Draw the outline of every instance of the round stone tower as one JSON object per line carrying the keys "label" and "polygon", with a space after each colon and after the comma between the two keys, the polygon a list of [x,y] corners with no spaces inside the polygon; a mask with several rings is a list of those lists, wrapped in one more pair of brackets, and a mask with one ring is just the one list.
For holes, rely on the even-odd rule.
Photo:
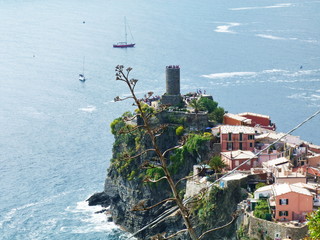
{"label": "round stone tower", "polygon": [[166,92],[161,98],[161,103],[167,105],[180,105],[182,101],[182,99],[180,93],[180,69],[179,65],[169,65],[171,66],[166,66]]}
{"label": "round stone tower", "polygon": [[175,65],[171,65],[166,67],[166,94],[169,95],[180,95],[180,67]]}

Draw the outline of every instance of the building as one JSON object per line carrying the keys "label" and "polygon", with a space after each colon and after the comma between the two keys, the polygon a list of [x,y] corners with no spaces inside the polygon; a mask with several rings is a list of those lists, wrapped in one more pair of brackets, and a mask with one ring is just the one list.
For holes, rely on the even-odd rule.
{"label": "building", "polygon": [[239,166],[239,170],[249,170],[254,167],[257,163],[257,159],[258,159],[255,155],[255,154],[250,151],[236,150],[237,151],[221,152],[221,159],[227,166],[227,168],[231,170],[237,167],[249,159],[252,159],[246,163],[240,167]]}
{"label": "building", "polygon": [[228,151],[239,150],[252,151],[254,150],[255,134],[255,129],[251,127],[244,126],[240,126],[222,125],[220,128],[220,135],[221,151],[223,152]]}
{"label": "building", "polygon": [[267,170],[268,172],[272,174],[274,184],[275,183],[287,183],[291,184],[296,183],[306,183],[307,181],[306,175],[302,173],[299,171],[292,171],[292,165],[288,159],[284,157],[280,157],[282,158],[279,158],[262,163],[263,168]]}
{"label": "building", "polygon": [[309,144],[309,150],[315,153],[316,153],[320,154],[320,146],[312,144]]}
{"label": "building", "polygon": [[251,125],[249,125],[253,127],[256,126],[260,126],[260,127],[272,130],[276,130],[276,128],[275,124],[271,122],[270,117],[266,115],[259,114],[247,112],[238,114],[239,116],[244,117],[251,120]]}
{"label": "building", "polygon": [[225,113],[223,117],[223,124],[228,125],[246,126],[251,126],[251,120],[244,117],[242,117],[236,114],[229,113]]}
{"label": "building", "polygon": [[256,202],[260,199],[269,199],[268,201],[273,214],[273,219],[277,221],[291,221],[293,220],[304,221],[307,214],[313,211],[314,199],[313,194],[305,187],[300,186],[306,186],[306,184],[284,184],[277,184],[269,185],[262,187],[258,189],[254,192],[254,199],[251,199],[250,202]]}
{"label": "building", "polygon": [[295,220],[304,221],[308,213],[313,211],[313,195],[307,189],[288,184],[274,184],[273,187],[273,198],[270,199],[270,207],[275,206],[274,215],[274,219],[280,221],[290,221]]}
{"label": "building", "polygon": [[259,114],[247,112],[243,113],[237,114],[227,113],[224,116],[223,123],[226,125],[234,125],[249,126],[254,127],[259,126],[259,127],[271,130],[275,130],[276,128],[275,124],[271,122],[270,117],[266,115]]}

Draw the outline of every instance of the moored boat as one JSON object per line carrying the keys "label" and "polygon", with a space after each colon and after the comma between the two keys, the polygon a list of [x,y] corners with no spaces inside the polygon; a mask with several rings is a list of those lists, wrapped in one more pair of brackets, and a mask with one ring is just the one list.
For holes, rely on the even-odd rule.
{"label": "moored boat", "polygon": [[[116,48],[131,48],[135,46],[135,43],[128,43],[127,40],[127,26],[126,17],[124,17],[125,34],[125,41],[123,42],[119,42],[115,44],[113,44],[113,47]],[[133,37],[131,33],[130,29],[129,27],[130,34],[133,40]]]}

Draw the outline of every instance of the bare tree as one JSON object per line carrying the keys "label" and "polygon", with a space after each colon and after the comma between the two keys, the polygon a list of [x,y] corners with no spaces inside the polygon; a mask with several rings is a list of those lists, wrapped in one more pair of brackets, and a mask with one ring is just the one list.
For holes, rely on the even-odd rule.
{"label": "bare tree", "polygon": [[[160,201],[152,206],[145,206],[145,201],[141,201],[135,205],[132,211],[145,211],[159,206],[168,202],[175,202],[175,206],[169,209],[160,217],[149,225],[155,224],[159,221],[162,221],[168,214],[173,213],[175,209],[179,210],[186,228],[178,231],[168,236],[164,236],[167,234],[159,234],[153,237],[153,239],[169,239],[183,233],[187,232],[192,240],[200,240],[207,234],[225,227],[231,224],[237,216],[237,214],[233,215],[231,222],[222,226],[211,229],[204,232],[198,237],[191,222],[191,214],[187,206],[190,206],[204,198],[210,188],[208,187],[204,189],[196,196],[183,200],[179,195],[177,186],[180,182],[195,177],[193,176],[184,177],[175,182],[173,176],[169,170],[167,158],[170,152],[183,146],[185,139],[182,139],[181,144],[162,151],[157,142],[157,138],[161,135],[168,124],[154,125],[151,121],[153,117],[162,111],[166,110],[166,106],[160,106],[159,110],[155,112],[151,110],[142,102],[138,99],[135,93],[135,88],[138,80],[133,78],[129,80],[129,75],[132,69],[131,67],[124,69],[124,66],[119,65],[115,67],[116,75],[116,80],[124,82],[128,87],[130,91],[130,96],[121,99],[119,96],[115,97],[114,101],[121,101],[129,99],[133,100],[133,105],[137,106],[136,115],[132,117],[124,117],[124,119],[129,121],[134,118],[138,118],[142,119],[142,123],[130,128],[126,130],[122,129],[119,133],[131,133],[138,130],[143,131],[150,137],[151,143],[151,147],[133,156],[127,156],[128,159],[136,158],[150,152],[155,154],[157,163],[154,165],[154,160],[150,161],[146,161],[142,163],[142,167],[147,169],[154,168],[160,168],[163,172],[163,177],[153,179],[148,177],[143,181],[155,183],[166,180],[170,187],[173,196]],[[152,97],[153,92],[148,92],[147,99]],[[144,229],[148,226],[146,226],[141,229]],[[197,109],[197,106],[193,106]]]}
{"label": "bare tree", "polygon": [[[137,97],[135,93],[135,88],[138,81],[137,79],[129,79],[129,75],[132,69],[130,67],[125,70],[123,65],[118,65],[115,70],[116,72],[116,80],[125,82],[128,87],[130,91],[131,96],[124,98],[120,98],[119,96],[114,99],[116,101],[120,101],[128,99],[132,99],[137,107],[138,108],[137,115],[143,120],[143,124],[139,125],[134,128],[129,130],[131,132],[140,129],[142,129],[149,135],[153,149],[148,149],[144,151],[133,157],[137,157],[149,151],[154,152],[157,157],[158,163],[157,167],[161,168],[165,176],[156,180],[148,178],[147,181],[152,182],[157,182],[162,180],[166,180],[170,187],[173,197],[165,199],[154,205],[149,207],[145,207],[144,203],[138,204],[134,210],[147,210],[160,205],[169,201],[174,201],[178,207],[184,222],[186,229],[180,231],[173,235],[161,239],[167,239],[172,237],[176,235],[187,231],[191,239],[195,240],[199,239],[191,223],[190,216],[189,212],[178,193],[177,186],[168,168],[168,162],[166,156],[169,152],[182,146],[180,145],[176,146],[166,150],[162,151],[158,145],[157,139],[163,130],[165,126],[155,127],[150,123],[153,113],[148,112],[143,109],[143,105]],[[149,99],[153,93],[149,91],[148,95]],[[154,167],[149,164],[145,167]]]}

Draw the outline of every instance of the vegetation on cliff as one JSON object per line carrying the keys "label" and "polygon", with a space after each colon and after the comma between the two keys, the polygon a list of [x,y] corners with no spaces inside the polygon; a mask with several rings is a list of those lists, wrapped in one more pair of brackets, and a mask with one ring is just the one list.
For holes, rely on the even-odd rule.
{"label": "vegetation on cliff", "polygon": [[[174,236],[180,236],[184,239],[207,239],[219,224],[222,225],[231,220],[232,213],[235,209],[235,204],[241,197],[233,191],[233,195],[214,186],[208,194],[201,194],[195,197],[195,202],[183,200],[187,176],[192,174],[193,165],[201,163],[208,163],[212,155],[211,149],[216,140],[211,133],[200,132],[198,126],[198,115],[195,122],[182,115],[176,115],[161,107],[156,109],[142,102],[136,97],[134,90],[138,80],[128,78],[131,68],[124,70],[124,66],[117,66],[116,71],[117,79],[126,83],[131,93],[126,99],[132,99],[137,108],[133,113],[127,112],[111,123],[111,131],[115,137],[113,148],[113,156],[109,170],[105,188],[114,190],[114,186],[118,186],[118,190],[113,191],[110,198],[114,221],[124,226],[132,231],[136,231],[154,218],[158,218],[153,226],[159,224],[159,233],[155,239],[168,239]],[[199,111],[205,111],[204,114],[212,114],[214,122],[222,121],[218,113],[224,113],[223,108],[219,108],[217,103],[210,99],[199,98]],[[178,212],[179,218],[169,225],[162,222],[158,223],[159,219],[169,216],[159,213],[171,211],[172,209]],[[149,230],[145,234],[139,231],[138,237],[145,239],[150,237],[155,228]],[[221,205],[220,198],[229,198],[232,207]],[[197,124],[197,129],[191,128],[189,124]],[[116,96],[115,101],[126,100]],[[220,167],[216,164],[216,172],[220,170]],[[153,93],[149,92],[147,98],[151,97]],[[196,117],[191,113],[187,117]],[[164,234],[160,229],[166,229]]]}
{"label": "vegetation on cliff", "polygon": [[317,209],[319,210],[313,212],[307,216],[308,222],[309,233],[310,237],[307,239],[317,240],[315,239],[320,239],[320,209]]}

